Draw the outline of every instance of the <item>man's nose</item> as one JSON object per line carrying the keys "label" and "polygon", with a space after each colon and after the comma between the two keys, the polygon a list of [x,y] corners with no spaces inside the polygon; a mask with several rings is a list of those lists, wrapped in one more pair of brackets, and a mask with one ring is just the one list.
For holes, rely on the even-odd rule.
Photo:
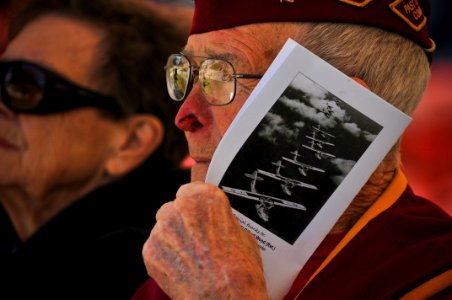
{"label": "man's nose", "polygon": [[186,132],[193,132],[205,126],[208,121],[208,111],[209,105],[205,99],[200,89],[199,84],[198,84],[193,87],[188,96],[184,101],[181,106],[175,118],[175,125],[180,129]]}
{"label": "man's nose", "polygon": [[176,116],[175,123],[178,128],[184,131],[189,132],[193,132],[197,129],[202,127],[202,125],[198,120],[195,114],[191,113],[187,113],[181,112],[182,106],[181,108]]}

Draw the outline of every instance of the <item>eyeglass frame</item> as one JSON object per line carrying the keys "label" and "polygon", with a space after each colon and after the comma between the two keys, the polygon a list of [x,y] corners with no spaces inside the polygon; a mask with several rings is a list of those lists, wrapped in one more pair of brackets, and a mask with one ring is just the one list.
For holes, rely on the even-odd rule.
{"label": "eyeglass frame", "polygon": [[[0,88],[1,102],[9,109],[17,113],[34,114],[50,114],[64,112],[83,107],[94,107],[108,112],[112,114],[116,117],[120,117],[126,115],[121,105],[115,97],[104,95],[87,88],[81,86],[54,71],[48,69],[36,63],[25,60],[0,60]],[[11,94],[7,91],[6,81],[7,76],[14,66],[26,67],[43,74],[44,83],[42,89],[42,97],[34,108],[27,109],[19,109],[14,107]],[[54,100],[56,92],[62,93],[62,95],[70,95],[67,97],[59,97],[58,104],[52,107],[52,103],[56,103]]]}
{"label": "eyeglass frame", "polygon": [[[189,76],[185,93],[183,98],[179,100],[174,99],[170,96],[173,101],[180,102],[184,101],[188,96],[193,88],[194,82],[197,76],[199,81],[199,70],[202,64],[203,63],[208,60],[219,60],[226,63],[231,66],[234,73],[230,75],[234,78],[234,87],[233,94],[231,98],[227,103],[221,104],[214,104],[209,102],[206,96],[201,88],[201,90],[206,100],[209,105],[216,106],[224,106],[229,104],[235,99],[236,91],[237,79],[261,79],[263,76],[263,74],[257,74],[235,73],[235,69],[233,65],[228,61],[224,59],[220,58],[201,56],[189,56],[195,58],[204,58],[204,60],[200,62],[198,66],[196,67],[193,65],[188,55],[183,54],[185,53],[180,52],[169,55],[167,62],[169,58],[178,54],[188,60],[189,66]],[[164,69],[166,73],[167,65],[165,65]],[[165,76],[166,80],[168,86],[167,76]]]}

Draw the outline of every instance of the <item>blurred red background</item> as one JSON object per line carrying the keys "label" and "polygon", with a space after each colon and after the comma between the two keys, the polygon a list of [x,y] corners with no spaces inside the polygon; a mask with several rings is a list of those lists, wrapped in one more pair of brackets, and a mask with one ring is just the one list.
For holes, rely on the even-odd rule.
{"label": "blurred red background", "polygon": [[413,120],[407,129],[402,139],[402,160],[405,173],[411,186],[417,194],[425,197],[437,203],[452,215],[452,60],[440,60],[434,62],[432,66],[432,75],[422,101],[413,115]]}
{"label": "blurred red background", "polygon": [[428,24],[432,39],[436,42],[437,50],[433,59],[432,70],[432,75],[423,100],[413,115],[413,121],[406,131],[402,140],[402,160],[405,172],[412,187],[416,193],[437,203],[452,215],[452,38],[450,31],[452,24],[452,18],[450,18],[450,12],[452,8],[452,0],[436,0],[431,2],[431,17]]}

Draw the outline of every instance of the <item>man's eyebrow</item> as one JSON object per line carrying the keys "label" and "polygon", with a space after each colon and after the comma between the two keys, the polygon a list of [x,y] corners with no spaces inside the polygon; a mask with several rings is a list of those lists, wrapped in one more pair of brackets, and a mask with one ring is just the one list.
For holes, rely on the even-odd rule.
{"label": "man's eyebrow", "polygon": [[237,61],[238,60],[238,56],[231,53],[215,53],[213,52],[209,53],[208,51],[208,54],[210,57],[225,60],[231,62]]}
{"label": "man's eyebrow", "polygon": [[230,53],[219,53],[208,49],[206,50],[205,51],[206,55],[198,55],[191,51],[186,50],[182,50],[181,53],[189,57],[202,57],[209,58],[227,60],[225,61],[231,62],[238,61],[239,57],[237,55]]}

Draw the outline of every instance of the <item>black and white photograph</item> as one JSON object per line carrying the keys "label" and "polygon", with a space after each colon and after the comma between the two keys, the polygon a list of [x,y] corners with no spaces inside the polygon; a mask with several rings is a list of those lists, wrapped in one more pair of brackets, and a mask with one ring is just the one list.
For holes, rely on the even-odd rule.
{"label": "black and white photograph", "polygon": [[382,129],[381,125],[352,107],[322,86],[302,74],[298,73],[248,138],[234,158],[219,184],[228,195],[232,207],[288,243],[293,244],[354,166]]}

